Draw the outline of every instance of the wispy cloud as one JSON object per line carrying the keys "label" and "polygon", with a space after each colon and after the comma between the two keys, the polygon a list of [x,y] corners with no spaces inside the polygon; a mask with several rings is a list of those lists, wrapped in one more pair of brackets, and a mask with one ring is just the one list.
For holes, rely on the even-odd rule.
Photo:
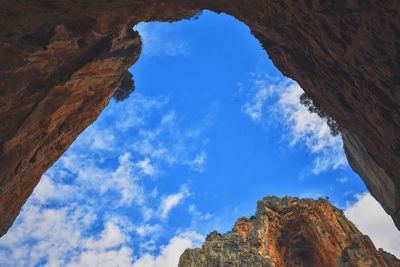
{"label": "wispy cloud", "polygon": [[[201,172],[206,162],[206,152],[203,150],[199,152],[198,150],[198,146],[193,146],[195,140],[204,140],[201,133],[204,129],[204,125],[200,125],[193,127],[184,128],[179,125],[179,120],[174,111],[170,111],[163,116],[156,127],[139,130],[138,135],[139,136],[138,140],[133,143],[132,147],[134,151],[155,161],[160,161],[170,165],[179,164],[189,165],[193,169]],[[200,147],[204,149],[207,143],[202,142],[198,142]]]}
{"label": "wispy cloud", "polygon": [[75,256],[77,248],[83,245],[84,238],[82,233],[89,228],[96,218],[92,209],[88,207],[80,207],[74,206],[58,208],[45,208],[35,205],[29,205],[24,207],[23,211],[16,222],[17,227],[13,227],[10,234],[5,235],[0,241],[0,261],[6,266],[33,266],[44,260],[51,266],[65,265],[70,256]]}
{"label": "wispy cloud", "polygon": [[280,93],[277,108],[278,112],[281,114],[289,132],[291,139],[290,145],[304,144],[310,152],[316,155],[314,162],[313,172],[317,174],[331,168],[336,169],[343,166],[347,163],[343,150],[342,140],[339,136],[335,137],[331,135],[325,119],[320,118],[315,114],[309,112],[304,106],[300,104],[299,99],[303,91],[297,83],[293,83]]}
{"label": "wispy cloud", "polygon": [[203,172],[204,170],[204,166],[207,160],[207,155],[205,151],[201,151],[200,153],[196,155],[194,159],[189,161],[186,161],[186,164],[190,166],[194,171],[199,172]]}
{"label": "wispy cloud", "polygon": [[347,176],[343,176],[338,178],[337,177],[337,181],[342,184],[346,183],[347,181],[348,183],[348,177]]}
{"label": "wispy cloud", "polygon": [[[145,197],[144,189],[138,182],[139,177],[135,175],[134,164],[131,159],[130,153],[126,152],[119,156],[119,165],[116,170],[101,183],[100,190],[103,194],[109,190],[113,190],[120,195],[119,205],[130,205],[134,201],[140,205],[144,203]],[[91,177],[86,178],[90,179]]]}
{"label": "wispy cloud", "polygon": [[50,201],[67,201],[73,196],[79,192],[75,186],[68,184],[55,182],[50,174],[46,174],[42,176],[42,177],[40,182],[35,189],[31,197],[32,201],[39,204],[44,204]]}
{"label": "wispy cloud", "polygon": [[159,210],[160,218],[165,219],[166,219],[173,208],[180,204],[180,202],[190,195],[189,191],[186,186],[182,186],[179,192],[174,194],[172,194],[167,196],[162,199],[161,205]]}
{"label": "wispy cloud", "polygon": [[[131,159],[131,154],[128,152],[122,152],[116,155],[118,162],[117,166],[115,168],[105,167],[95,159],[91,158],[91,153],[67,152],[63,158],[61,158],[59,167],[65,171],[69,177],[74,177],[74,190],[78,193],[84,193],[84,191],[90,191],[94,194],[98,194],[100,197],[112,192],[116,193],[119,197],[117,198],[115,194],[112,197],[114,204],[118,206],[125,205],[129,205],[133,202],[139,205],[142,204],[145,198],[145,192],[139,181],[143,178],[139,174],[139,170],[141,170],[140,161],[136,163]],[[58,173],[53,171],[51,175],[55,176]]]}
{"label": "wispy cloud", "polygon": [[157,171],[156,167],[151,164],[151,160],[149,158],[145,158],[145,159],[140,161],[136,163],[139,168],[143,174],[151,176],[153,176],[155,175]]}
{"label": "wispy cloud", "polygon": [[[135,93],[130,100],[118,103],[118,108],[111,108],[104,111],[101,116],[105,118],[104,122],[108,118],[111,120],[115,120],[115,127],[120,131],[125,132],[131,129],[135,129],[139,127],[146,127],[146,126],[151,118],[151,114],[164,109],[168,103],[170,99],[166,96],[152,97],[147,97],[138,93]],[[107,125],[102,125],[104,129]]]}
{"label": "wispy cloud", "polygon": [[316,174],[320,173],[329,169],[336,169],[345,166],[347,162],[342,147],[342,139],[331,135],[325,119],[320,118],[315,114],[310,113],[307,108],[300,104],[299,98],[303,91],[298,84],[288,79],[274,79],[264,74],[252,74],[248,84],[240,84],[240,91],[248,93],[246,102],[242,107],[242,111],[252,119],[256,123],[264,127],[270,127],[272,122],[276,122],[285,127],[287,133],[283,138],[288,141],[290,146],[304,146],[311,154],[315,155],[313,163],[312,172]]}
{"label": "wispy cloud", "polygon": [[146,225],[141,225],[136,228],[136,231],[138,235],[142,237],[150,235],[153,235],[161,231],[162,229],[161,225],[157,224],[152,225],[148,224],[144,224]]}
{"label": "wispy cloud", "polygon": [[113,131],[110,129],[105,129],[102,131],[97,130],[95,127],[89,128],[89,131],[93,131],[85,136],[90,136],[91,141],[91,145],[90,143],[92,149],[107,150],[112,150],[115,144],[114,145],[115,137]]}
{"label": "wispy cloud", "polygon": [[188,211],[196,221],[199,220],[209,220],[213,215],[209,213],[203,213],[197,209],[196,205],[192,204],[193,205],[189,205]]}
{"label": "wispy cloud", "polygon": [[67,266],[116,266],[128,266],[132,264],[133,257],[132,256],[132,250],[127,246],[126,242],[128,238],[122,231],[120,227],[109,220],[105,226],[98,239],[90,238],[83,240],[83,247],[82,252],[71,261]]}
{"label": "wispy cloud", "polygon": [[356,202],[348,206],[345,211],[345,215],[356,225],[361,232],[371,237],[372,240],[377,248],[382,248],[400,258],[400,233],[394,224],[391,217],[386,213],[378,202],[368,193],[364,193],[356,196],[357,200]]}
{"label": "wispy cloud", "polygon": [[240,83],[239,85],[239,89],[241,92],[245,91],[250,93],[246,102],[242,107],[242,111],[246,114],[255,122],[264,125],[267,121],[271,119],[269,115],[271,108],[270,106],[272,102],[274,97],[278,94],[282,92],[282,88],[288,87],[289,81],[287,80],[281,80],[275,79],[266,74],[256,73],[252,73],[248,83],[244,84]]}

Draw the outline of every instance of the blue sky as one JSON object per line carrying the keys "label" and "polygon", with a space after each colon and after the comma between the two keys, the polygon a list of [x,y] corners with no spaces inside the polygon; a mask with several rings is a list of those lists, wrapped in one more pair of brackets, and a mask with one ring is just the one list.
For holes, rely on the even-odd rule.
{"label": "blue sky", "polygon": [[246,26],[229,16],[206,11],[196,20],[186,20],[175,23],[143,23],[136,27],[143,37],[143,52],[139,60],[130,70],[134,75],[136,90],[127,101],[116,103],[113,99],[94,124],[85,130],[65,154],[44,176],[8,233],[0,239],[0,261],[2,266],[175,266],[181,252],[188,247],[199,246],[207,233],[215,229],[221,232],[229,231],[237,217],[253,215],[256,201],[267,195],[311,197],[327,197],[345,212],[362,231],[370,235],[376,245],[400,256],[400,236],[390,219],[368,193],[360,178],[349,168],[343,152],[341,139],[330,136],[326,123],[300,105],[298,100],[302,90],[295,82],[283,76],[274,66]]}

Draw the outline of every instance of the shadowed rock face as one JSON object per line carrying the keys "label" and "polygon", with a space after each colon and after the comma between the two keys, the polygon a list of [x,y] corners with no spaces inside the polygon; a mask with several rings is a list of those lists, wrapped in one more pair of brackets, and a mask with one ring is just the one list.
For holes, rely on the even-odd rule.
{"label": "shadowed rock face", "polygon": [[327,201],[322,199],[318,200],[308,199],[267,197],[257,203],[257,213],[249,219],[244,217],[240,218],[236,223],[231,232],[221,235],[215,231],[209,234],[201,248],[193,249],[188,249],[180,256],[179,267],[220,266],[267,267],[294,266],[319,266],[323,267],[346,266],[400,266],[400,261],[392,255],[381,250],[377,250],[368,236],[362,234],[343,214],[340,210],[334,207]]}
{"label": "shadowed rock face", "polygon": [[400,54],[400,2],[396,0],[371,1],[363,0],[347,0],[333,1],[311,0],[294,1],[286,0],[190,0],[91,0],[25,1],[3,0],[0,11],[0,200],[0,236],[7,231],[44,172],[57,160],[73,141],[89,124],[93,122],[108,102],[121,80],[124,72],[139,57],[141,45],[139,35],[131,30],[132,26],[142,21],[174,21],[190,17],[204,8],[230,14],[247,24],[268,53],[274,63],[284,74],[298,82],[308,95],[317,101],[342,127],[346,153],[352,166],[363,178],[372,194],[400,226],[400,180],[399,176],[400,156],[400,78],[399,74]]}

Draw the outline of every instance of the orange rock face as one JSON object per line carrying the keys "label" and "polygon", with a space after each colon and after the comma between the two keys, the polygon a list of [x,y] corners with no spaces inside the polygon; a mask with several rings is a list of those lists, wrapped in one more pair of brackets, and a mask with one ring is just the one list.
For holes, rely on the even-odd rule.
{"label": "orange rock face", "polygon": [[128,67],[134,63],[140,53],[140,37],[130,28],[141,21],[174,21],[190,17],[204,9],[228,13],[248,25],[254,35],[261,43],[276,66],[287,76],[297,81],[309,96],[321,104],[326,112],[338,122],[341,127],[347,156],[352,167],[361,175],[372,194],[400,227],[400,72],[400,2],[396,0],[371,1],[267,0],[95,0],[20,1],[2,0],[0,13],[0,236],[6,232],[45,171],[56,161],[81,132],[94,121],[111,97]]}
{"label": "orange rock face", "polygon": [[322,199],[318,200],[307,199],[267,197],[258,202],[256,214],[250,218],[240,218],[231,231],[223,235],[213,232],[208,236],[201,249],[187,249],[180,257],[179,267],[216,266],[298,266],[308,267],[313,266],[327,267],[332,266],[400,266],[400,261],[390,254],[376,249],[369,237],[364,235],[343,215],[342,211],[334,207],[327,201]]}

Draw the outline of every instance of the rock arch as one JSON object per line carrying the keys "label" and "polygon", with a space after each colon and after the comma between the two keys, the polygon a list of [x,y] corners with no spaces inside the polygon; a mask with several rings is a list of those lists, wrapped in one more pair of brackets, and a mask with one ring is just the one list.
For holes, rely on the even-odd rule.
{"label": "rock arch", "polygon": [[142,21],[174,21],[190,17],[204,9],[228,13],[248,25],[278,68],[287,76],[297,81],[307,93],[317,100],[324,108],[342,127],[346,154],[353,169],[360,174],[372,194],[392,217],[400,229],[400,75],[400,3],[395,0],[374,1],[348,0],[333,1],[313,0],[292,1],[288,0],[144,0],[97,0],[24,1],[4,0],[0,12],[0,144],[0,236],[5,234],[43,174],[62,154],[79,134],[93,121],[108,102],[121,79],[123,72],[139,57],[141,44],[139,35],[132,31],[132,26]]}

